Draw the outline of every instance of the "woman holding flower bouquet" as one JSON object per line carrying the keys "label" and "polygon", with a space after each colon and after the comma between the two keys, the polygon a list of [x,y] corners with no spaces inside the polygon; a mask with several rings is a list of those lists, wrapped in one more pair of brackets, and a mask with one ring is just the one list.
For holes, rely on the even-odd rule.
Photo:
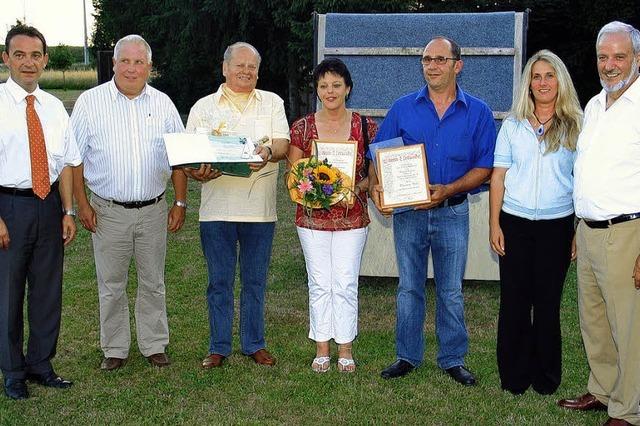
{"label": "woman holding flower bouquet", "polygon": [[[374,138],[377,128],[375,122],[347,109],[346,102],[353,85],[349,70],[341,60],[332,58],[323,60],[313,71],[313,83],[323,108],[294,122],[290,130],[291,140],[288,156],[290,165],[303,158],[310,159],[298,163],[291,169],[290,190],[293,199],[296,193],[302,200],[297,209],[295,221],[305,259],[308,276],[310,321],[309,338],[316,341],[316,354],[311,367],[315,372],[327,372],[330,367],[330,339],[334,340],[338,346],[338,370],[342,372],[354,372],[356,367],[352,354],[352,343],[357,334],[358,298],[358,275],[369,222],[366,199],[366,191],[368,187],[367,168],[365,164],[366,143]],[[313,140],[332,141],[357,140],[356,177],[345,176],[325,161],[312,157]],[[350,197],[343,196],[352,179],[356,184]],[[314,200],[309,204],[303,200]]]}

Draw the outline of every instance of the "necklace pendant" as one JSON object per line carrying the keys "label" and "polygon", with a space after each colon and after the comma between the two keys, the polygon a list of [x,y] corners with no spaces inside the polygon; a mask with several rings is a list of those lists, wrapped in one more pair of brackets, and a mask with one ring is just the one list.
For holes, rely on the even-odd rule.
{"label": "necklace pendant", "polygon": [[536,130],[536,134],[539,136],[542,136],[544,133],[544,125],[541,124]]}

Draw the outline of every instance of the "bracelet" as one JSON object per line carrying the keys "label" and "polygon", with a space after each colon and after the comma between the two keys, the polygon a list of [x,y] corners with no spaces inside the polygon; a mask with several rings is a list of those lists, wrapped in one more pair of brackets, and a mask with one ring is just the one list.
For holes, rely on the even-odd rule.
{"label": "bracelet", "polygon": [[76,215],[76,210],[72,209],[64,209],[63,207],[63,214],[69,216],[75,217]]}
{"label": "bracelet", "polygon": [[267,158],[267,161],[269,161],[273,158],[273,154],[272,150],[270,146],[266,146],[266,144],[264,147],[269,150],[269,154]]}

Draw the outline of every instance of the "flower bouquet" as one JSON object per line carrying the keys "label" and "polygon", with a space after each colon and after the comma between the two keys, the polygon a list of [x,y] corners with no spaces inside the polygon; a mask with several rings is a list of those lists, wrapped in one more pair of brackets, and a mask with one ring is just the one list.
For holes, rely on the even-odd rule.
{"label": "flower bouquet", "polygon": [[287,179],[287,186],[289,190],[290,198],[307,209],[316,209],[320,208],[329,209],[331,205],[343,200],[351,201],[351,178],[330,165],[326,159],[321,161],[314,157],[309,158],[302,158],[293,163]]}

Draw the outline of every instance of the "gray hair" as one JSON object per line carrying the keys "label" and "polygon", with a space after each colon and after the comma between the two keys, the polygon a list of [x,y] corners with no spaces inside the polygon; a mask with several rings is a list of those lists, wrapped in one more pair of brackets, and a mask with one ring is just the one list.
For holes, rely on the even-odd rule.
{"label": "gray hair", "polygon": [[144,47],[146,51],[147,55],[147,60],[150,64],[152,61],[152,53],[151,48],[144,38],[139,35],[135,34],[131,34],[119,39],[114,48],[114,53],[113,57],[117,60],[119,56],[121,50],[124,44],[131,43],[140,45]]}
{"label": "gray hair", "polygon": [[261,61],[261,55],[255,47],[248,43],[244,42],[237,42],[228,46],[225,51],[223,57],[223,62],[228,63],[231,59],[236,49],[245,48],[250,49],[254,53],[257,58],[258,66],[260,65]]}
{"label": "gray hair", "polygon": [[625,33],[629,34],[632,43],[634,54],[640,53],[640,31],[631,25],[618,21],[612,21],[602,27],[598,34],[596,42],[596,48],[599,43],[601,38],[606,34],[615,33]]}

